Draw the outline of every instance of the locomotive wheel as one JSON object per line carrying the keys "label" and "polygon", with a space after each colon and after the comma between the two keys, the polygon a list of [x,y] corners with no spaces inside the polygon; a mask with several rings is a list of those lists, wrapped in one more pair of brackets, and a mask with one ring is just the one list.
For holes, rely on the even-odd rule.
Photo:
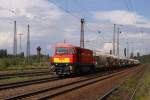
{"label": "locomotive wheel", "polygon": [[91,66],[90,67],[90,72],[93,73],[96,71],[95,68],[95,66],[93,65]]}

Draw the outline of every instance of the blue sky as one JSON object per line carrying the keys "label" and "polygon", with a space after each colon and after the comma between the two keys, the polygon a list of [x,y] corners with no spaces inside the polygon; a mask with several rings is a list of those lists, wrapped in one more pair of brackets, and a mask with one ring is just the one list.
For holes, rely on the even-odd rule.
{"label": "blue sky", "polygon": [[[103,11],[118,10],[118,9],[121,10],[128,10],[129,7],[129,10],[133,10],[142,15],[148,18],[150,17],[150,13],[148,13],[149,11],[149,5],[150,1],[146,0],[50,0],[48,1],[52,1],[56,3],[64,8],[70,10],[68,11],[81,12],[85,12],[85,16],[86,15],[90,14],[89,13],[89,12],[96,11]],[[86,12],[84,11],[88,11],[88,13]]]}
{"label": "blue sky", "polygon": [[[48,0],[53,2],[57,5],[67,10],[73,14],[78,16],[79,17],[85,18],[87,22],[87,24],[91,22],[97,23],[105,23],[114,24],[108,20],[104,19],[98,20],[92,17],[92,14],[95,12],[101,12],[118,11],[125,11],[130,13],[131,15],[130,17],[136,18],[136,16],[144,17],[142,18],[148,20],[150,19],[150,14],[148,10],[150,1],[146,0],[111,0]],[[132,43],[134,46],[136,42],[139,42],[138,44],[143,43],[140,41],[136,41],[139,40],[141,37],[140,32],[143,31],[148,33],[149,31],[150,33],[149,27],[143,28],[141,28],[145,26],[143,25],[139,27],[134,27],[134,24],[132,27],[129,25],[123,27],[122,30],[124,33],[128,33],[127,32],[129,33],[124,36],[126,36],[132,32],[134,33],[139,33],[139,36],[138,39],[130,40],[128,41]],[[106,30],[102,30],[103,32],[101,36],[104,37],[105,37],[105,42],[108,41],[106,42],[112,41],[110,37],[112,37],[112,35],[108,34],[107,35],[103,35],[103,33],[108,32],[112,32],[111,28]],[[136,13],[138,15],[132,15],[132,13]],[[126,25],[126,23],[118,23],[121,24]],[[135,23],[138,23],[138,21],[137,19]],[[146,41],[147,43],[146,39],[142,39]],[[145,50],[141,50],[139,51],[143,51]],[[138,35],[138,34],[136,34],[136,36]],[[134,44],[133,43],[134,41],[135,43]],[[147,50],[146,50],[147,52],[149,51]],[[124,17],[123,15],[122,18]],[[122,14],[121,12],[120,14]],[[123,43],[122,45],[124,45]],[[134,48],[133,46],[132,48]],[[141,21],[140,22],[141,24]],[[123,38],[124,40],[124,37]]]}
{"label": "blue sky", "polygon": [[[17,33],[23,33],[22,39],[22,43],[23,51],[27,50],[26,49],[26,42],[27,24],[30,24],[31,28],[31,53],[36,55],[36,47],[40,45],[42,49],[42,53],[47,54],[52,54],[53,46],[54,48],[55,43],[62,42],[65,40],[69,43],[79,45],[80,27],[80,18],[85,18],[86,23],[85,26],[85,41],[90,41],[85,44],[87,48],[95,50],[99,50],[103,52],[108,52],[112,47],[113,24],[116,23],[118,28],[119,26],[122,33],[120,36],[120,49],[123,54],[123,50],[126,46],[126,42],[130,42],[130,48],[131,48],[130,52],[134,51],[135,52],[141,52],[141,54],[146,54],[150,53],[150,47],[148,47],[150,40],[150,20],[149,5],[150,1],[146,0],[6,0],[0,0],[0,23],[4,23],[0,25],[0,41],[1,39],[0,48],[7,49],[9,53],[12,53],[13,43],[13,21],[16,20],[17,22]],[[70,12],[70,14],[67,13],[63,10],[66,10]],[[98,31],[101,31],[101,34],[98,34]],[[18,54],[21,50],[18,48]],[[19,47],[19,42],[17,43]],[[18,40],[19,41],[19,37],[18,35]]]}

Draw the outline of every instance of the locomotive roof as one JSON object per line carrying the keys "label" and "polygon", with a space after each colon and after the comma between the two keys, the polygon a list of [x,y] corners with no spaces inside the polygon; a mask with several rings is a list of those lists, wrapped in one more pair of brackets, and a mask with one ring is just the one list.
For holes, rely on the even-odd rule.
{"label": "locomotive roof", "polygon": [[78,47],[73,45],[72,44],[64,43],[58,43],[54,46],[57,47]]}
{"label": "locomotive roof", "polygon": [[[57,48],[58,47],[70,48],[69,47],[77,48],[81,48],[79,47],[71,44],[65,43],[58,43],[54,46]],[[92,51],[92,50],[84,48],[84,50],[87,50]],[[82,47],[81,49],[83,49]]]}

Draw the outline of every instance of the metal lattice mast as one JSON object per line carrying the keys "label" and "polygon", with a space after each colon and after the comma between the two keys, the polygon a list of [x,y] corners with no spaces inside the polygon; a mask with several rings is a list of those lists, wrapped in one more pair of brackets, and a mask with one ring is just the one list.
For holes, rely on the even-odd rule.
{"label": "metal lattice mast", "polygon": [[30,55],[30,27],[28,23],[28,27],[27,38],[27,61],[29,61]]}
{"label": "metal lattice mast", "polygon": [[13,51],[13,55],[16,56],[17,54],[17,34],[16,21],[14,21],[14,38]]}

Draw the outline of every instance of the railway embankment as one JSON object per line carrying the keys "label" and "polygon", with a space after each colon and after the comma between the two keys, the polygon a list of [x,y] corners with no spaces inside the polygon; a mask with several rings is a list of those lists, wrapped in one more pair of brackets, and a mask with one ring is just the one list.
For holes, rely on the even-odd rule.
{"label": "railway embankment", "polygon": [[139,73],[136,77],[132,77],[130,78],[125,82],[117,89],[107,97],[107,100],[150,100],[150,64],[146,64],[145,66],[145,70],[141,73]]}

